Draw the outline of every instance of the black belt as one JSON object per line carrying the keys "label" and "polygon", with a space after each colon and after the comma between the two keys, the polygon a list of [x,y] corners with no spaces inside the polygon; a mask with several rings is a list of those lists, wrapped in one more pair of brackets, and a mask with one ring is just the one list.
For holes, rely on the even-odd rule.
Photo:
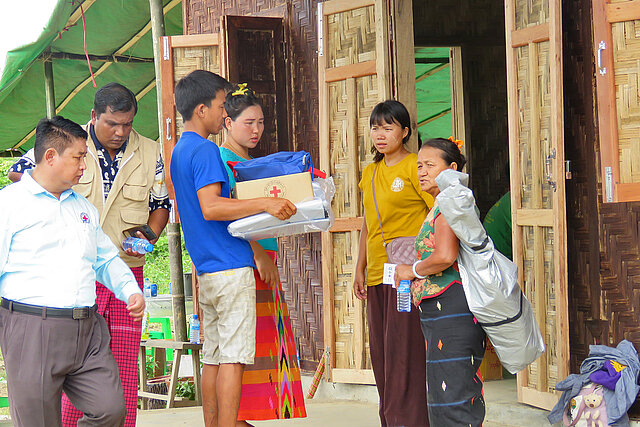
{"label": "black belt", "polygon": [[97,311],[97,304],[90,307],[60,308],[56,308],[27,304],[21,303],[3,298],[1,299],[0,306],[11,311],[28,314],[42,316],[43,318],[50,317],[68,318],[76,320],[87,319]]}

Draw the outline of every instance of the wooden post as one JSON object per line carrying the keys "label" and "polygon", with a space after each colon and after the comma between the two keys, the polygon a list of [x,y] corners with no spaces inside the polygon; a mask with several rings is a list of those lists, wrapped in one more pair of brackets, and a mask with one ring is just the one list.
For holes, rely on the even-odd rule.
{"label": "wooden post", "polygon": [[54,83],[53,76],[52,63],[51,59],[44,59],[44,76],[45,94],[46,112],[47,118],[51,118],[56,115],[55,100]]}
{"label": "wooden post", "polygon": [[[174,319],[175,337],[177,341],[187,341],[186,318],[181,243],[181,231],[179,223],[170,222],[166,228],[168,239],[168,247],[170,263],[170,271],[173,315]],[[162,0],[149,0],[152,31],[152,36],[154,56],[154,64],[156,79],[156,87],[158,111],[159,141],[163,141],[163,126],[162,107],[161,84],[161,66],[160,37],[165,36],[163,6]]]}
{"label": "wooden post", "polygon": [[175,339],[178,341],[187,341],[186,317],[182,260],[181,239],[181,231],[179,223],[169,223],[166,229],[168,240],[168,245],[170,265],[171,290],[172,298],[172,305],[175,329]]}

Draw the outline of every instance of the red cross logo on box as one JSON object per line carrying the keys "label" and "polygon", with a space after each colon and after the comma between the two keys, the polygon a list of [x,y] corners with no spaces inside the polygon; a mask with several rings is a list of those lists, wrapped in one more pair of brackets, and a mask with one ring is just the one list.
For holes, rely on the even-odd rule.
{"label": "red cross logo on box", "polygon": [[278,187],[274,185],[272,189],[269,193],[275,197],[276,199],[281,192],[282,194],[282,189],[281,191]]}
{"label": "red cross logo on box", "polygon": [[274,179],[276,180],[270,180],[266,183],[264,187],[263,194],[267,197],[282,198],[286,197],[286,187],[280,180]]}

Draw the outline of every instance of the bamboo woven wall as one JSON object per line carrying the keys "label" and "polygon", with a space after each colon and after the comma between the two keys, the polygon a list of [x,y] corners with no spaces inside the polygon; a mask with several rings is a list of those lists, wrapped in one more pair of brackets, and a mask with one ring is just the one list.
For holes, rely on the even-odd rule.
{"label": "bamboo woven wall", "polygon": [[[248,16],[267,13],[273,9],[286,8],[288,16],[285,20],[285,46],[289,60],[291,78],[288,82],[290,93],[289,119],[292,130],[292,141],[287,141],[289,150],[303,149],[311,152],[315,164],[319,162],[318,131],[317,35],[317,0],[183,0],[183,27],[186,34],[198,34],[215,33],[219,31],[220,17],[224,15]],[[322,287],[320,253],[320,234],[310,234],[279,239],[279,264],[282,283],[292,322],[302,368],[308,370],[314,370],[324,351],[322,319]]]}
{"label": "bamboo woven wall", "polygon": [[[567,202],[570,310],[571,371],[578,372],[581,361],[588,355],[589,344],[617,345],[622,339],[629,339],[640,351],[640,300],[638,292],[640,280],[640,203],[603,203],[598,140],[597,119],[594,115],[594,80],[595,70],[593,45],[591,1],[587,0],[563,0],[563,23],[565,38],[563,48],[564,72],[566,158],[572,160],[573,179],[567,182]],[[637,418],[640,411],[637,402],[630,412]]]}
{"label": "bamboo woven wall", "polygon": [[415,46],[462,46],[462,63],[464,79],[465,117],[467,132],[468,165],[467,170],[471,177],[471,184],[482,216],[493,204],[509,190],[509,177],[506,172],[508,163],[508,145],[506,75],[504,36],[504,5],[501,0],[441,0],[437,1],[413,1],[415,37]]}

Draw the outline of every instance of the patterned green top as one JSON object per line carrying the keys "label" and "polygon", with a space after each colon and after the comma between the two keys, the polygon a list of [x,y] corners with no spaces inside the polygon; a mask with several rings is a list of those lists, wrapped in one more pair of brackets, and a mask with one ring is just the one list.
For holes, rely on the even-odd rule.
{"label": "patterned green top", "polygon": [[[418,306],[423,299],[437,296],[444,292],[452,283],[461,283],[457,262],[442,272],[428,276],[424,279],[416,279],[412,282],[411,291],[413,303]],[[416,241],[415,245],[418,260],[424,260],[435,250],[435,221],[440,212],[437,200],[428,214],[420,231],[416,237]]]}

